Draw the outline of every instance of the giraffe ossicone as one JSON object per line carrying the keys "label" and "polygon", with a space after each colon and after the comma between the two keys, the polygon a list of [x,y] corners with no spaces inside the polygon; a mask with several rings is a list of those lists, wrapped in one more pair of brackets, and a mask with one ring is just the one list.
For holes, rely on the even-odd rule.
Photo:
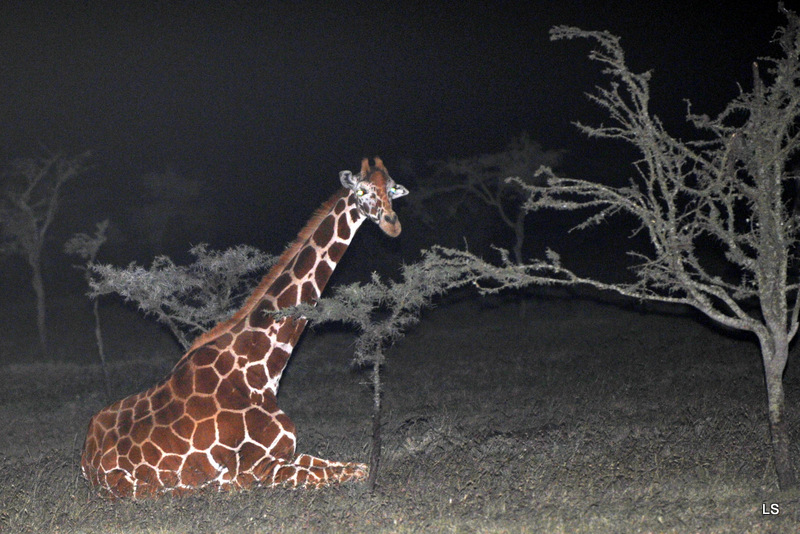
{"label": "giraffe ossicone", "polygon": [[166,378],[148,390],[117,401],[96,414],[90,422],[81,460],[82,475],[106,496],[113,498],[139,498],[167,493],[184,494],[208,487],[224,490],[257,486],[319,487],[367,478],[367,466],[361,463],[328,461],[305,454],[295,455],[295,426],[286,414],[278,408],[276,397],[281,375],[306,324],[306,319],[287,318],[276,321],[269,312],[302,303],[315,303],[358,228],[366,219],[375,222],[389,236],[396,237],[402,230],[391,201],[409,192],[391,179],[380,158],[375,157],[373,166],[364,158],[360,173],[340,172],[341,189],[323,203],[236,314],[197,338]]}

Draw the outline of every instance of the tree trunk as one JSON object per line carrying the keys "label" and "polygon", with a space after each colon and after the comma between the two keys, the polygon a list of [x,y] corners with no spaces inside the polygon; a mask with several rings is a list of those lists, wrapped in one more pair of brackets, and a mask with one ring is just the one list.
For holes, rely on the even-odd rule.
{"label": "tree trunk", "polygon": [[374,493],[380,464],[382,444],[381,433],[381,412],[382,408],[381,401],[380,366],[380,358],[375,358],[372,376],[373,386],[373,423],[372,448],[370,456],[370,470],[368,480],[369,491]]}
{"label": "tree trunk", "polygon": [[[524,220],[525,212],[520,210],[520,212],[514,226],[515,234],[515,240],[513,250],[514,260],[517,265],[522,265],[523,263],[522,249],[525,236],[524,231]],[[518,293],[520,298],[518,310],[518,317],[520,320],[524,320],[527,314],[527,288],[520,288]]]}
{"label": "tree trunk", "polygon": [[513,248],[514,259],[516,264],[521,265],[523,262],[522,250],[525,236],[524,229],[524,217],[520,216],[517,220],[515,226],[515,240]]}
{"label": "tree trunk", "polygon": [[769,411],[769,419],[774,462],[780,490],[784,491],[796,488],[798,484],[790,452],[790,441],[788,429],[784,419],[784,406],[783,373],[788,356],[788,341],[784,342],[773,339],[774,348],[770,351],[762,341],[762,355],[764,363]]}
{"label": "tree trunk", "polygon": [[36,296],[37,314],[37,327],[39,336],[40,348],[43,356],[47,356],[47,342],[46,323],[45,300],[45,290],[42,277],[40,260],[37,258],[31,258],[29,262],[32,269],[32,285]]}
{"label": "tree trunk", "polygon": [[106,396],[106,400],[110,402],[112,400],[111,395],[111,391],[110,380],[105,358],[99,311],[99,302],[96,297],[93,302],[93,312],[95,319],[95,334],[98,351],[100,358]]}

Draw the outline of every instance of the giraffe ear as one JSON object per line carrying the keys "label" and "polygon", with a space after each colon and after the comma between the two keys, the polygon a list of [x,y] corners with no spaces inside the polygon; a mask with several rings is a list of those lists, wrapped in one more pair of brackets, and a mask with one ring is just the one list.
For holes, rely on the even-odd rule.
{"label": "giraffe ear", "polygon": [[389,190],[390,197],[393,199],[401,197],[407,195],[409,192],[405,187],[399,184],[394,184]]}
{"label": "giraffe ear", "polygon": [[342,170],[339,174],[340,181],[343,187],[351,190],[355,190],[359,181],[358,177],[353,175],[351,171],[347,170]]}

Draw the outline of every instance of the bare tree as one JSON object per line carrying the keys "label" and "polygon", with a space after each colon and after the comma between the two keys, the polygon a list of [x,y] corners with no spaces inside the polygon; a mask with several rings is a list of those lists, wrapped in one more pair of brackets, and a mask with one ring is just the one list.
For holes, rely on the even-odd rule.
{"label": "bare tree", "polygon": [[46,353],[47,345],[45,301],[46,297],[42,274],[42,257],[46,236],[57,211],[62,187],[70,180],[84,173],[88,168],[85,163],[90,154],[86,152],[71,158],[58,154],[42,158],[21,159],[12,162],[4,173],[0,202],[0,251],[7,253],[17,253],[24,256],[32,271],[31,283],[36,296],[38,333],[41,351]]}
{"label": "bare tree", "polygon": [[140,243],[149,245],[155,254],[162,254],[170,238],[182,231],[190,231],[194,235],[201,233],[200,229],[208,226],[215,220],[213,216],[196,217],[203,191],[207,184],[201,180],[188,178],[173,171],[146,173],[133,185],[140,196],[135,204],[128,206],[124,211],[127,221],[127,228]]}
{"label": "bare tree", "polygon": [[[516,176],[526,184],[544,183],[535,177],[536,170],[543,165],[553,167],[559,164],[564,154],[563,150],[544,150],[540,144],[534,141],[525,133],[512,140],[505,151],[465,158],[454,158],[434,164],[437,172],[429,179],[421,182],[411,202],[424,214],[427,210],[423,207],[431,200],[445,196],[449,198],[447,205],[447,216],[454,219],[470,200],[475,199],[494,210],[501,220],[514,234],[513,252],[515,261],[522,264],[525,233],[524,223],[527,212],[521,208],[526,196],[519,183],[506,181],[507,176]],[[442,205],[438,201],[437,210]]]}
{"label": "bare tree", "polygon": [[[649,238],[651,252],[631,253],[640,261],[634,268],[637,282],[611,284],[578,275],[561,264],[558,254],[548,250],[547,259],[520,266],[514,264],[504,252],[505,266],[495,267],[464,252],[439,250],[447,266],[465,269],[476,283],[488,277],[500,282],[498,287],[519,287],[529,284],[587,285],[633,298],[690,305],[721,325],[754,334],[760,345],[766,381],[773,456],[780,489],[797,487],[784,411],[783,377],[791,340],[797,335],[800,300],[797,259],[798,225],[794,208],[798,178],[787,170],[800,145],[800,18],[780,5],[789,22],[776,33],[781,55],[777,58],[762,58],[769,76],[763,78],[758,64],[753,65],[754,87],[749,91],[742,90],[715,119],[688,113],[688,119],[702,134],[702,141],[685,142],[673,137],[649,110],[649,73],[635,74],[628,70],[618,36],[562,26],[551,29],[551,39],[589,38],[598,45],[588,56],[601,64],[613,81],[607,88],[600,88],[589,97],[608,112],[611,122],[597,127],[577,124],[588,136],[623,140],[633,145],[643,156],[635,164],[636,174],[625,187],[613,187],[585,180],[558,178],[548,168],[541,171],[549,179],[546,187],[523,185],[530,194],[525,210],[555,209],[562,210],[597,209],[596,213],[577,226],[578,230],[599,223],[618,212],[632,215]],[[699,244],[719,247],[728,266],[738,274],[734,278],[715,271],[713,262],[705,261]]]}
{"label": "bare tree", "polygon": [[[95,234],[91,236],[85,233],[76,233],[65,243],[64,248],[65,253],[79,255],[87,264],[75,266],[83,271],[87,283],[91,283],[91,275],[88,267],[95,262],[100,247],[107,239],[106,234],[109,224],[109,218],[97,223]],[[95,321],[95,336],[103,375],[105,392],[107,400],[112,400],[109,375],[106,363],[99,310],[99,298],[94,298],[92,308]]]}

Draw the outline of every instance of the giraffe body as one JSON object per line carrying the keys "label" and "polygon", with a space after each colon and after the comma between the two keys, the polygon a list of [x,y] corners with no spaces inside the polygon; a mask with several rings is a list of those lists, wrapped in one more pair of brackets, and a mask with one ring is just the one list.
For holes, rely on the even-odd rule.
{"label": "giraffe body", "polygon": [[295,425],[278,406],[276,397],[281,375],[306,324],[305,319],[288,318],[277,321],[268,313],[291,305],[316,302],[358,227],[369,218],[391,237],[399,235],[401,227],[392,207],[392,199],[407,194],[407,190],[392,180],[378,157],[373,168],[365,158],[359,176],[344,170],[339,176],[344,187],[323,204],[236,314],[199,337],[166,378],[148,390],[122,399],[100,411],[90,422],[81,461],[83,476],[110,498],[130,497],[137,498],[167,493],[182,494],[206,487],[226,489],[284,485],[314,487],[366,478],[368,466],[358,463],[329,461],[302,454],[295,456]]}

